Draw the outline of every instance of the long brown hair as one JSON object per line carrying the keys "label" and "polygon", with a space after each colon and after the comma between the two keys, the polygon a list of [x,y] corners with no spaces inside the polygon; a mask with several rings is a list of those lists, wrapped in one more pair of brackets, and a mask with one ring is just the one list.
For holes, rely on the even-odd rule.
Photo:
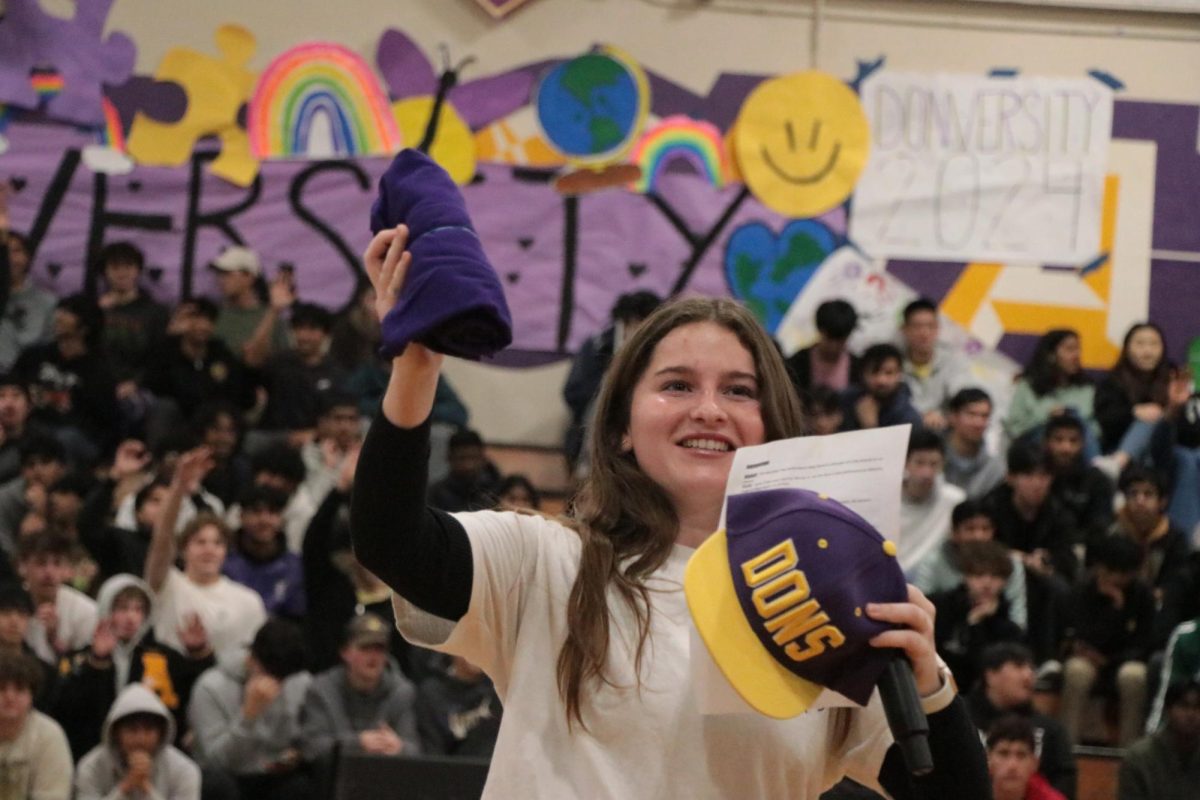
{"label": "long brown hair", "polygon": [[616,354],[599,391],[590,437],[590,473],[575,498],[572,519],[582,543],[579,570],[568,600],[567,635],[557,661],[558,688],[566,708],[568,725],[577,720],[583,727],[581,700],[584,686],[593,682],[610,683],[605,671],[611,624],[607,596],[610,586],[633,613],[639,627],[634,670],[638,676],[650,624],[649,593],[643,581],[663,564],[672,550],[679,522],[672,503],[663,490],[640,470],[633,453],[623,451],[622,440],[629,428],[633,390],[650,361],[658,343],[676,327],[709,321],[730,330],[750,353],[758,371],[760,407],[766,441],[797,436],[803,432],[803,419],[799,404],[778,349],[750,312],[732,300],[695,298],[668,303],[645,320]]}

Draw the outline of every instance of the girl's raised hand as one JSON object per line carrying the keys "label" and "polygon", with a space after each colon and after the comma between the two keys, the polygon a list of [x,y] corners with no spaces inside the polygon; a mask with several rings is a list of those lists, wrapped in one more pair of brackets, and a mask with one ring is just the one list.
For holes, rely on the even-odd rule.
{"label": "girl's raised hand", "polygon": [[399,294],[411,261],[411,255],[405,248],[407,242],[408,228],[402,224],[393,228],[385,229],[376,234],[364,252],[363,259],[365,269],[375,291],[375,310],[380,322],[393,307]]}

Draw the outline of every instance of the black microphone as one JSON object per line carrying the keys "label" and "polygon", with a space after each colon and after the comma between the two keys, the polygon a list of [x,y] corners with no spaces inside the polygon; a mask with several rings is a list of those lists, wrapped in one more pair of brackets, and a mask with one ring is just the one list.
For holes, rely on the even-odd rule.
{"label": "black microphone", "polygon": [[889,727],[911,774],[918,777],[927,774],[934,768],[928,740],[929,724],[920,702],[911,665],[901,651],[897,650],[889,657],[887,665],[878,682],[878,686]]}

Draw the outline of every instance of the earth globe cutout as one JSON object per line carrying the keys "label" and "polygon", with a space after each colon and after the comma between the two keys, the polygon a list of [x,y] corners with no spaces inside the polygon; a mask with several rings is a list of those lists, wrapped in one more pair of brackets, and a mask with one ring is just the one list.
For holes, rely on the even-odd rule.
{"label": "earth globe cutout", "polygon": [[642,70],[630,59],[614,48],[602,48],[557,65],[544,76],[538,86],[535,104],[538,121],[548,142],[571,161],[594,164],[616,160],[631,148],[645,122],[649,104],[648,82]]}

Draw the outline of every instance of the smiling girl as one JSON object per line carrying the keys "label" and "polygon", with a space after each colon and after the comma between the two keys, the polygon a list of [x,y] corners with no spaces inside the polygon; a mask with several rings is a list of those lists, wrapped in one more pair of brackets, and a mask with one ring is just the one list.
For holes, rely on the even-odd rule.
{"label": "smiling girl", "polygon": [[[802,416],[781,357],[753,316],[733,301],[694,299],[668,304],[649,317],[615,356],[596,403],[588,474],[568,517],[557,520],[526,513],[484,511],[450,515],[424,507],[430,414],[442,356],[412,343],[394,360],[383,407],[364,444],[355,480],[352,521],[355,550],[361,561],[394,589],[397,625],[409,640],[466,658],[490,675],[505,707],[485,797],[740,798],[815,798],[844,775],[902,798],[914,796],[876,698],[863,710],[818,711],[782,722],[755,715],[701,716],[690,680],[691,626],[682,588],[684,568],[695,547],[717,528],[727,475],[737,448],[801,434]],[[913,588],[906,603],[880,605],[867,613],[899,626],[871,643],[905,650],[930,717],[936,771],[925,784],[928,798],[986,797],[986,768],[977,738],[935,656],[930,603]],[[381,318],[395,303],[411,257],[405,250],[405,228],[380,231],[365,253],[366,268],[376,287]]]}

